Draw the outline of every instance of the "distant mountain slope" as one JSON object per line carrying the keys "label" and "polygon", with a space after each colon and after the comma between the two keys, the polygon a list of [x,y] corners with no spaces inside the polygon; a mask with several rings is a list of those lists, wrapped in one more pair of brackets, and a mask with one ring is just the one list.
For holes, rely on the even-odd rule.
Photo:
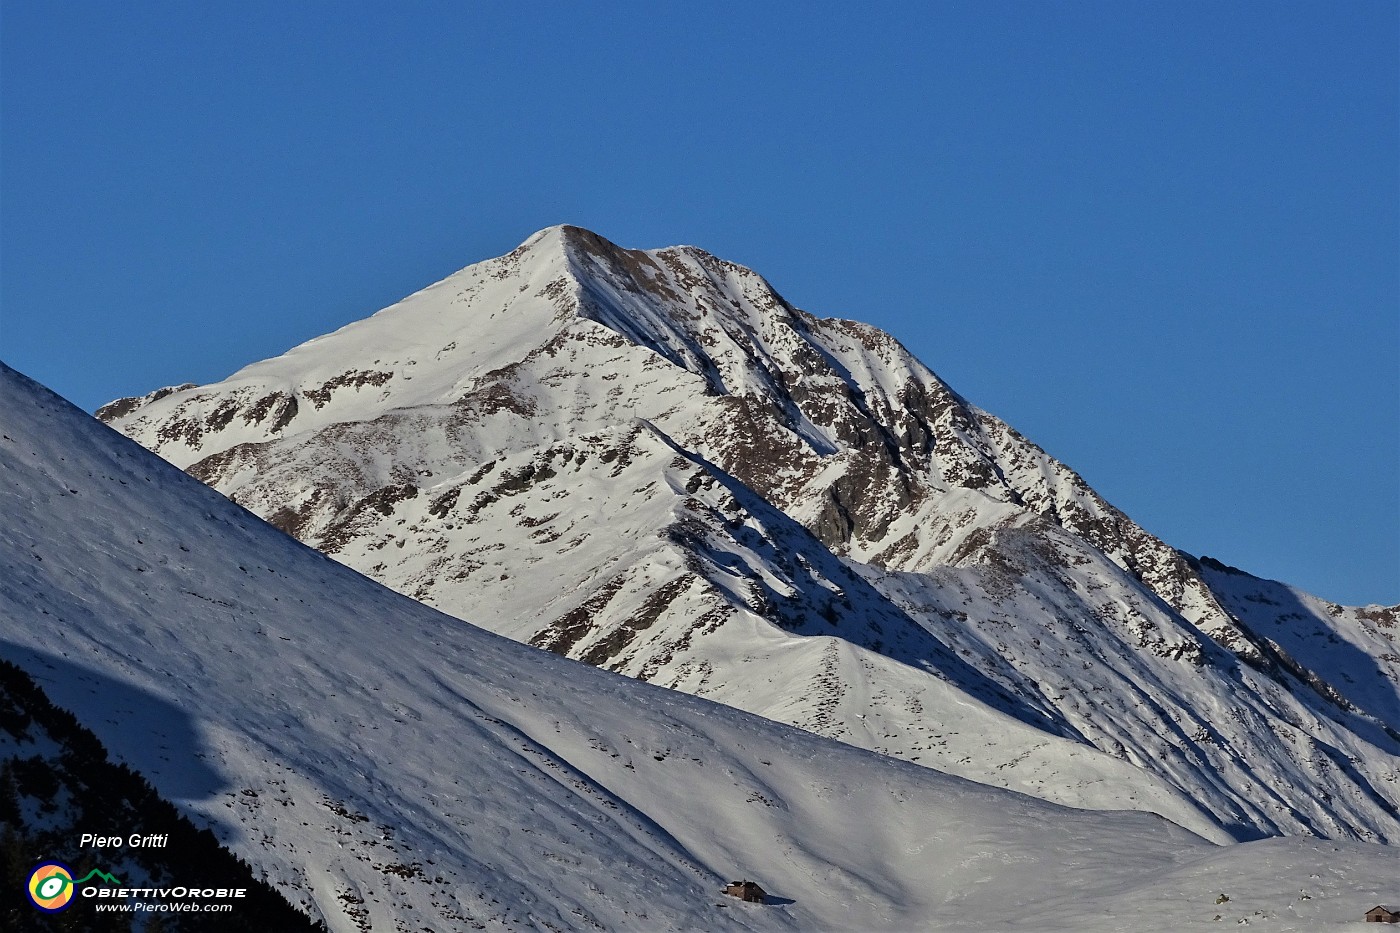
{"label": "distant mountain slope", "polygon": [[[1375,845],[1291,840],[1217,848],[1155,816],[1071,810],[861,751],[692,697],[631,681],[490,635],[409,601],[308,550],[7,368],[0,368],[0,617],[6,620],[3,650],[114,752],[333,930],[596,929],[1006,930],[1214,929],[1212,917],[1297,919],[1308,928],[1358,917],[1400,872],[1400,851]],[[762,906],[719,897],[718,886],[735,876],[757,879],[772,897]]]}
{"label": "distant mountain slope", "polygon": [[888,335],[856,322],[820,319],[791,307],[757,274],[691,247],[628,251],[577,227],[542,230],[509,255],[469,267],[375,315],[206,387],[177,387],[107,405],[98,416],[300,539],[408,595],[519,640],[664,686],[692,692],[860,746],[1078,807],[1150,809],[1217,840],[1280,833],[1399,840],[1400,664],[1385,648],[1395,609],[1347,610],[1311,600],[1289,626],[1355,629],[1360,663],[1339,667],[1337,652],[1277,635],[1212,587],[1201,566],[1135,525],[1066,468],[996,418],[969,405]]}

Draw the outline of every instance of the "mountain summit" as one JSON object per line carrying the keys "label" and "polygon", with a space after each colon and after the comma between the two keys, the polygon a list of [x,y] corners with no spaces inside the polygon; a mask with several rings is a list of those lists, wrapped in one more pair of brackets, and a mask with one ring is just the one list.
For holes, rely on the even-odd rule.
{"label": "mountain summit", "polygon": [[419,601],[523,642],[924,765],[1077,807],[1152,810],[1216,841],[1295,833],[1392,842],[1400,838],[1400,659],[1392,645],[1397,608],[1344,608],[1173,550],[1103,500],[1080,477],[998,419],[968,403],[888,335],[860,322],[818,318],[789,305],[759,274],[691,247],[631,251],[576,226],[541,230],[508,255],[470,266],[382,311],[206,386],[177,386],[107,404],[97,416],[305,543]]}

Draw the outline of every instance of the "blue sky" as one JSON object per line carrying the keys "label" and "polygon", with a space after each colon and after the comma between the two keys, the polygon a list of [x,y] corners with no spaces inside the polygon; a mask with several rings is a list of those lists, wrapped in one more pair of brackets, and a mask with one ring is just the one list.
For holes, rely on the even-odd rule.
{"label": "blue sky", "polygon": [[207,382],[376,310],[466,264],[507,251],[539,227],[569,221],[636,248],[692,243],[758,270],[793,302],[818,314],[858,318],[888,329],[964,395],[1018,427],[1165,541],[1347,603],[1400,602],[1400,17],[1394,2],[934,3],[60,3],[7,0],[0,9],[0,357],[90,410],[112,398],[184,381]]}

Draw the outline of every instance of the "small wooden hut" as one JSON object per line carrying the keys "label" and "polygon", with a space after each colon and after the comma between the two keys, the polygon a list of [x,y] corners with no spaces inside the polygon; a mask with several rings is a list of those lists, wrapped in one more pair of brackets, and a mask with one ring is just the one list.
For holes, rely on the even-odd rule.
{"label": "small wooden hut", "polygon": [[1365,922],[1386,923],[1400,923],[1400,912],[1395,911],[1384,905],[1379,905],[1367,911],[1365,915]]}
{"label": "small wooden hut", "polygon": [[758,903],[764,903],[767,893],[755,882],[744,880],[732,882],[724,889],[723,893],[740,899],[747,902]]}

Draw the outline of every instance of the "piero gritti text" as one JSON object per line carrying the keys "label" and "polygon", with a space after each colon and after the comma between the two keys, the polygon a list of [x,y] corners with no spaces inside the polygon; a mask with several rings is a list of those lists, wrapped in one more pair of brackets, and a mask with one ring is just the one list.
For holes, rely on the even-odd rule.
{"label": "piero gritti text", "polygon": [[79,848],[135,848],[151,849],[168,847],[169,833],[146,834],[134,833],[124,837],[117,835],[100,835],[85,833],[80,835]]}

